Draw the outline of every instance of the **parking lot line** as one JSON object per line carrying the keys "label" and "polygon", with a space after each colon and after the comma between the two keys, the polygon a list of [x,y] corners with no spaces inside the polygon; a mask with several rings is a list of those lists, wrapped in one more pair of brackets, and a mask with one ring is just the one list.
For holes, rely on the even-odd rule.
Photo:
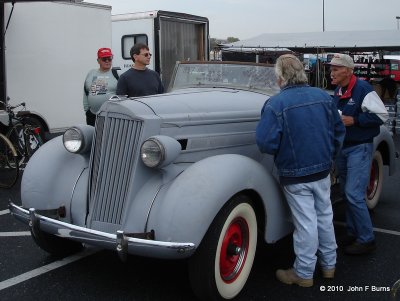
{"label": "parking lot line", "polygon": [[30,236],[31,234],[31,232],[29,231],[20,231],[18,232],[0,232],[0,237],[9,237],[26,236]]}
{"label": "parking lot line", "polygon": [[0,216],[3,215],[11,213],[10,212],[10,210],[6,209],[8,210],[4,210],[0,211]]}
{"label": "parking lot line", "polygon": [[[375,227],[373,228],[374,232],[377,232],[389,234],[393,235],[400,236],[400,232],[398,231],[388,230],[386,229],[376,228]],[[346,226],[346,223],[344,222],[335,222],[334,220],[334,225],[345,226]]]}
{"label": "parking lot line", "polygon": [[94,249],[85,249],[84,251],[51,263],[49,264],[33,270],[17,276],[0,282],[0,291],[7,288],[15,285],[25,281],[41,275],[66,265],[74,262],[91,255],[98,251]]}

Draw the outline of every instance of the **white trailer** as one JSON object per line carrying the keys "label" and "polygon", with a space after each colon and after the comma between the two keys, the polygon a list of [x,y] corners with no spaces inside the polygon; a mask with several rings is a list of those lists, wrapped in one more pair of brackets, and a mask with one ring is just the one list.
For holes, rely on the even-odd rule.
{"label": "white trailer", "polygon": [[114,55],[113,67],[121,67],[121,73],[131,67],[132,63],[130,56],[130,50],[133,45],[140,42],[148,45],[152,54],[153,54],[149,68],[157,71],[160,75],[166,89],[167,89],[176,61],[201,60],[199,61],[209,60],[209,22],[207,18],[188,14],[157,10],[155,11],[142,12],[114,15],[112,17],[112,47]]}
{"label": "white trailer", "polygon": [[[7,94],[11,99],[11,104],[25,101],[29,110],[38,116],[46,130],[52,133],[61,131],[74,124],[85,123],[85,117],[82,104],[83,86],[86,74],[90,69],[97,68],[97,50],[101,47],[111,47],[111,7],[102,5],[86,3],[41,2],[32,3],[23,2],[16,2],[5,34],[5,51],[3,51],[3,59],[5,67],[2,75],[4,87],[3,97]],[[3,21],[6,28],[12,8],[11,3],[5,3]]]}

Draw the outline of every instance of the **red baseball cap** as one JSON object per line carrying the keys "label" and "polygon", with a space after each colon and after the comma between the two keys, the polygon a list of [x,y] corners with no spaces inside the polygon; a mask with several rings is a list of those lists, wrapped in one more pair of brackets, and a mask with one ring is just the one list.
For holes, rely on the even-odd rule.
{"label": "red baseball cap", "polygon": [[111,57],[113,56],[112,52],[110,48],[100,48],[97,53],[98,58]]}

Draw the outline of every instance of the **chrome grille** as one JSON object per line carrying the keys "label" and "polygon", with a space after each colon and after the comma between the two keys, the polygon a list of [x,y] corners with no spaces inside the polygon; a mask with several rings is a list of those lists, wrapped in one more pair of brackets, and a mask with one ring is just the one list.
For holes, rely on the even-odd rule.
{"label": "chrome grille", "polygon": [[90,175],[89,192],[90,220],[94,221],[119,225],[121,224],[123,210],[126,202],[129,185],[139,152],[138,142],[142,128],[142,122],[128,119],[123,115],[114,114],[111,116],[98,116],[96,123],[95,141],[90,163],[91,171]]}

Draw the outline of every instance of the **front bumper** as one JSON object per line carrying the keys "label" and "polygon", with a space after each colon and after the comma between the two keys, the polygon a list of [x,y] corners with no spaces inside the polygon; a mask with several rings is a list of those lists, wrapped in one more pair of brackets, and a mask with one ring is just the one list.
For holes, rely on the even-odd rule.
{"label": "front bumper", "polygon": [[63,238],[77,241],[106,249],[116,250],[123,261],[126,259],[127,254],[131,254],[149,257],[172,259],[186,258],[192,255],[195,250],[195,244],[191,243],[169,242],[135,238],[126,236],[123,231],[119,231],[115,234],[112,234],[74,225],[41,215],[36,213],[34,208],[27,210],[10,202],[9,208],[12,215],[19,220],[29,225],[31,229],[32,235],[41,231],[58,236]]}

